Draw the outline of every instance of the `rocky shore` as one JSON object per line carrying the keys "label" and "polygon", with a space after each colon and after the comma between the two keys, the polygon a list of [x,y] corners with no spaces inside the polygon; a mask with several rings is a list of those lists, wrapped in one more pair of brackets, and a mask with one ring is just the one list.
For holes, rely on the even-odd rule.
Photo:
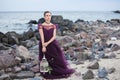
{"label": "rocky shore", "polygon": [[[53,15],[52,18],[52,22],[56,24],[58,24],[57,39],[58,40],[61,47],[64,51],[65,56],[68,61],[70,64],[70,66],[76,69],[76,72],[68,78],[64,79],[59,79],[62,80],[90,80],[119,80],[120,78],[119,74],[120,72],[120,63],[119,65],[120,59],[120,19],[114,19],[108,20],[105,22],[100,20],[94,21],[86,21],[79,19],[78,20],[74,22],[68,19],[64,19],[62,16],[58,15]],[[38,45],[40,37],[37,29],[35,30],[32,29],[34,24],[35,25],[44,22],[44,18],[40,18],[38,21],[34,20],[30,20],[27,24],[29,24],[30,30],[21,34],[19,34],[13,31],[14,32],[8,32],[4,34],[4,33],[0,32],[0,80],[42,80],[42,78],[39,73],[38,62],[38,52],[39,54]]]}

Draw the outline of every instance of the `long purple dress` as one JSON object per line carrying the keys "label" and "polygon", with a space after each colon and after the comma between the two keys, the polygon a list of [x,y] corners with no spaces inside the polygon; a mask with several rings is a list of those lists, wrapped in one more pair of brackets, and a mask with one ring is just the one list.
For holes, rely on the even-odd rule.
{"label": "long purple dress", "polygon": [[[63,54],[63,52],[59,46],[58,41],[55,40],[52,42],[46,47],[47,51],[45,52],[45,56],[49,64],[52,69],[50,75],[49,73],[45,73],[45,74],[40,72],[43,77],[47,79],[53,79],[66,78],[70,76],[70,74],[74,73],[76,71],[73,69],[71,69],[67,67],[68,64]],[[53,32],[56,27],[57,29],[57,25],[53,25],[47,26],[40,24],[38,25],[38,29],[43,29],[44,37],[45,42],[46,42],[51,39],[52,35],[53,37]],[[39,59],[41,62],[44,53],[42,51],[42,44],[40,39],[39,46]]]}

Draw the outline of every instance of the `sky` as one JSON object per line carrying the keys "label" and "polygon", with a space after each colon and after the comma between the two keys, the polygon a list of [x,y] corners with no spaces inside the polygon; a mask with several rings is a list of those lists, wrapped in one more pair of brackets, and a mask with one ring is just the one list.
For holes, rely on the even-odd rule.
{"label": "sky", "polygon": [[0,0],[0,11],[47,11],[45,10],[54,11],[109,11],[120,10],[120,0]]}

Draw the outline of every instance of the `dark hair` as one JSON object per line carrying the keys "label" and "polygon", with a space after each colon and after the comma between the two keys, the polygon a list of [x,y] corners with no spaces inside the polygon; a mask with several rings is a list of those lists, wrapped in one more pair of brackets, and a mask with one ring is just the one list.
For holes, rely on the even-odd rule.
{"label": "dark hair", "polygon": [[46,13],[50,13],[51,15],[51,12],[49,11],[45,11],[44,13],[44,17]]}

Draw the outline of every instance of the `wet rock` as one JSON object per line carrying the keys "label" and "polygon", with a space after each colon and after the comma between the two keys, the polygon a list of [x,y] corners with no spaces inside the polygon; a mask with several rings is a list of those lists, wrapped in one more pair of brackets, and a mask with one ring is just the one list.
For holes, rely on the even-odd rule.
{"label": "wet rock", "polygon": [[87,73],[86,71],[82,78],[86,80],[87,79],[93,79],[94,78],[94,74],[93,74],[92,70],[88,70]]}
{"label": "wet rock", "polygon": [[37,24],[37,21],[35,20],[31,20],[27,23],[30,24]]}
{"label": "wet rock", "polygon": [[40,24],[44,22],[45,22],[44,18],[41,18],[38,20],[38,24]]}
{"label": "wet rock", "polygon": [[120,23],[120,19],[111,19],[111,22],[118,23]]}
{"label": "wet rock", "polygon": [[75,23],[82,22],[84,22],[84,20],[80,19],[79,19],[75,21]]}
{"label": "wet rock", "polygon": [[120,13],[120,10],[115,10],[117,11],[112,11],[115,13]]}

